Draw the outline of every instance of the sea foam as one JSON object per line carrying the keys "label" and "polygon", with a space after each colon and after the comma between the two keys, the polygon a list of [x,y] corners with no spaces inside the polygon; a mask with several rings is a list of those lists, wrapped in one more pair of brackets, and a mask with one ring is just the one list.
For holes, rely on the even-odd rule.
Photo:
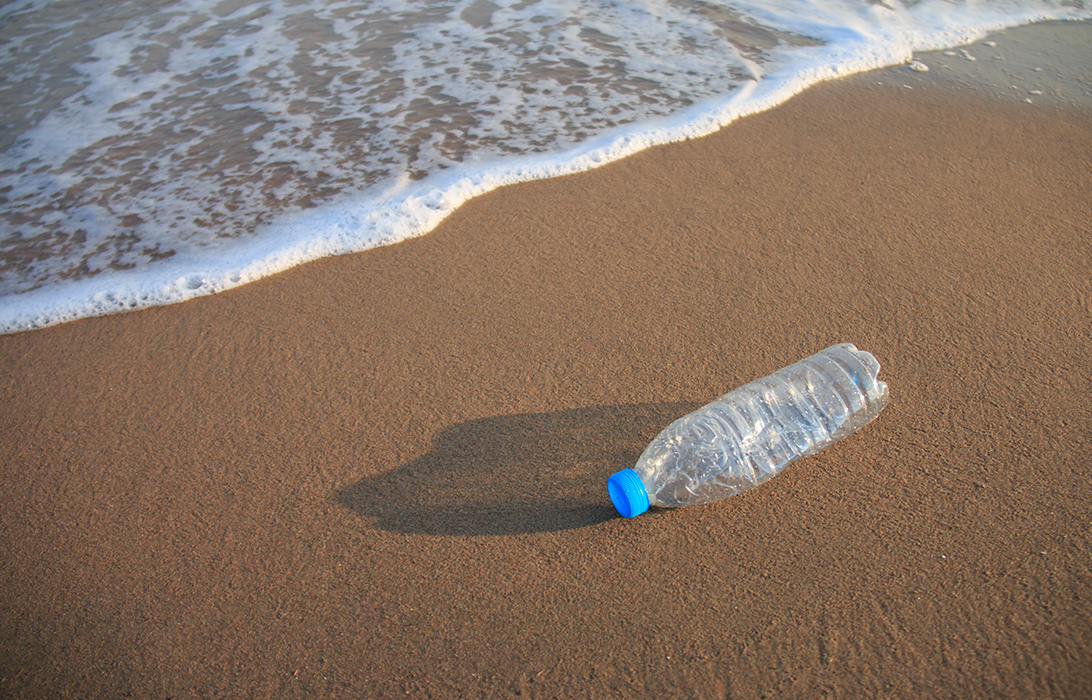
{"label": "sea foam", "polygon": [[287,0],[281,2],[121,0],[92,15],[76,4],[26,0],[0,7],[0,69],[4,74],[0,149],[0,332],[27,330],[77,318],[181,301],[234,287],[311,260],[395,243],[428,232],[466,200],[502,185],[584,171],[655,145],[710,133],[739,117],[770,108],[818,81],[911,60],[912,52],[964,45],[996,29],[1044,19],[1092,16],[1085,8],[1031,1],[984,3],[777,0],[769,2],[543,0],[450,2]]}

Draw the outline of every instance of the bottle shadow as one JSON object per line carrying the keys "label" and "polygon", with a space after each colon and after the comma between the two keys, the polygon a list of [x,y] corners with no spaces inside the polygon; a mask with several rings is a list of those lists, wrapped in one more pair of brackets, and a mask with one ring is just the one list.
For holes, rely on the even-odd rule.
{"label": "bottle shadow", "polygon": [[436,436],[432,449],[420,458],[380,475],[370,477],[338,490],[333,497],[339,505],[374,521],[376,528],[405,533],[437,535],[508,535],[567,530],[594,525],[618,516],[608,499],[605,483],[610,473],[633,465],[649,441],[674,419],[698,408],[700,404],[682,402],[630,405],[600,406],[545,413],[510,415],[471,420],[447,428]]}

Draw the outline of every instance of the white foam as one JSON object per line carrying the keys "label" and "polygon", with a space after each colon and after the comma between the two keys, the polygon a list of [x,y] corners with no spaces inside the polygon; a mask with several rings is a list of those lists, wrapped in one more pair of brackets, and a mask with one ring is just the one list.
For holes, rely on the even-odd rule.
{"label": "white foam", "polygon": [[952,4],[938,0],[910,4],[807,0],[721,5],[682,0],[606,6],[584,0],[434,4],[414,14],[398,2],[221,3],[189,0],[164,13],[138,12],[143,2],[132,0],[114,7],[114,30],[96,35],[82,17],[63,15],[61,4],[13,2],[0,10],[7,23],[0,66],[19,79],[37,76],[50,87],[21,97],[31,114],[0,159],[0,187],[6,186],[9,212],[1,250],[32,250],[19,265],[4,268],[0,331],[10,332],[216,293],[318,258],[386,245],[428,232],[466,200],[506,184],[584,171],[657,144],[708,134],[739,117],[772,107],[820,80],[909,61],[913,52],[965,45],[996,29],[1042,19],[1091,16],[1089,11],[1036,2]]}

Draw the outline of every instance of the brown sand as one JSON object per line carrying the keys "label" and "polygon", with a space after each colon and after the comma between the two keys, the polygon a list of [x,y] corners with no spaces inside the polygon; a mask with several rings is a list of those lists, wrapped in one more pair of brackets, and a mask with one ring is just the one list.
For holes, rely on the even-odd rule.
{"label": "brown sand", "polygon": [[[580,176],[510,187],[471,202],[429,236],[393,247],[315,263],[216,297],[0,338],[3,482],[0,516],[0,695],[82,697],[653,697],[1077,698],[1092,695],[1092,409],[1092,118],[1091,113],[989,101],[967,94],[879,87],[863,78],[820,87],[705,139],[659,148]],[[841,340],[854,342],[879,357],[894,400],[874,424],[753,491],[717,504],[620,519],[610,509],[603,485],[669,420],[746,381]]]}

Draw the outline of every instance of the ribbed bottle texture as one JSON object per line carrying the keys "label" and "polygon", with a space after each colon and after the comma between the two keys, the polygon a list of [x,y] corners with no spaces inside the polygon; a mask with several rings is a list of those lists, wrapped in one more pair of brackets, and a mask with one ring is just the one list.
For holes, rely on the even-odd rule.
{"label": "ribbed bottle texture", "polygon": [[849,344],[841,344],[745,385],[669,425],[650,443],[633,469],[647,493],[650,506],[674,507],[715,501],[757,486],[793,461],[825,448],[873,420],[888,401],[887,384],[877,380],[880,365],[872,355]]}

